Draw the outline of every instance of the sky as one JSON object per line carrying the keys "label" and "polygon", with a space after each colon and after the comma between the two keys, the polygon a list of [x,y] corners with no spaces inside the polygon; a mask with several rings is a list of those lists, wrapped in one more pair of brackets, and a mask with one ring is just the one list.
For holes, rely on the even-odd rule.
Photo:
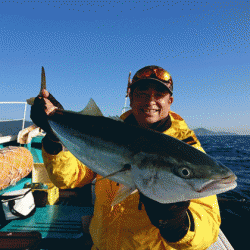
{"label": "sky", "polygon": [[[174,87],[174,101],[170,109],[183,117],[191,129],[202,127],[214,131],[225,131],[240,134],[250,134],[250,27],[250,1],[110,1],[21,1],[0,1],[0,102],[24,102],[29,98],[39,94],[41,79],[41,66],[45,69],[47,88],[67,110],[80,111],[86,106],[90,98],[94,99],[105,116],[120,115],[124,106],[129,73],[133,76],[140,68],[149,65],[158,65],[167,70],[172,76]],[[24,104],[1,104],[0,109],[0,119],[23,119]],[[30,106],[27,106],[26,120],[30,120]]]}

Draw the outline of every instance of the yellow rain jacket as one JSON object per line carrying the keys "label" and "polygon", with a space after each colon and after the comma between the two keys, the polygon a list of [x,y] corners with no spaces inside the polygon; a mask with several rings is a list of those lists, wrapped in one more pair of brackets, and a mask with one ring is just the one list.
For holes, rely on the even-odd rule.
{"label": "yellow rain jacket", "polygon": [[[139,200],[139,196],[138,192],[131,195],[124,201],[112,207],[111,203],[119,187],[116,183],[107,179],[96,182],[95,191],[96,197],[93,217],[90,226],[90,233],[94,244],[91,250],[149,250],[161,250],[184,249],[200,250],[206,249],[217,240],[219,229],[221,222],[220,212],[216,195],[204,198],[191,200],[189,208],[194,220],[194,230],[190,226],[186,236],[177,242],[173,243],[168,243],[161,235],[158,228],[152,225],[147,215],[143,204],[141,210],[138,209]],[[61,189],[70,188],[81,187],[93,181],[95,177],[98,179],[102,178],[84,165],[79,161],[68,151],[62,151],[56,155],[49,155],[43,148],[43,157],[46,168],[53,183]],[[177,114],[170,111],[170,116],[172,124],[170,128],[163,133],[184,141],[205,153],[193,131],[189,129],[184,120]],[[131,110],[120,116],[123,120],[131,114]]]}

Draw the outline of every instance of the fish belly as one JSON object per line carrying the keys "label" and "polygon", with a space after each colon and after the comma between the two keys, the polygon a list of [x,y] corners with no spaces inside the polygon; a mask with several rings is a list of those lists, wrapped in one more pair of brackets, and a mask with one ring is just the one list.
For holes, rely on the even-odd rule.
{"label": "fish belly", "polygon": [[[124,148],[119,147],[112,143],[103,141],[99,138],[92,137],[88,135],[79,134],[78,132],[73,130],[66,127],[63,127],[52,121],[50,121],[50,124],[55,133],[64,146],[79,160],[94,172],[104,177],[120,171],[122,170],[125,164],[129,164],[129,152]],[[127,186],[134,186],[133,178],[132,180],[131,176],[131,171],[125,171],[116,174],[107,178]]]}

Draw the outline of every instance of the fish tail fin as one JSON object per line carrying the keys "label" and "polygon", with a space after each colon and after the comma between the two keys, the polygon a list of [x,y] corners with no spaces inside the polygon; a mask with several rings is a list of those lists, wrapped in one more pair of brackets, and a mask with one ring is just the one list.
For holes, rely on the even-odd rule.
{"label": "fish tail fin", "polygon": [[41,87],[39,95],[42,95],[42,90],[45,89],[46,89],[46,80],[44,67],[42,65],[41,79]]}
{"label": "fish tail fin", "polygon": [[[42,65],[41,80],[41,86],[39,94],[40,96],[42,93],[42,89],[46,89],[46,80],[44,67]],[[26,100],[26,102],[30,105],[32,106],[34,103],[35,97],[32,97]]]}

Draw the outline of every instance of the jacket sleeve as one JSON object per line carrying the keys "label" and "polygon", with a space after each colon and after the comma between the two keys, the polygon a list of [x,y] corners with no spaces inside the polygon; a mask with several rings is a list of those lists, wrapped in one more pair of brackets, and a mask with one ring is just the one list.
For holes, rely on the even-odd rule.
{"label": "jacket sleeve", "polygon": [[96,173],[95,173],[83,164],[68,151],[62,151],[56,155],[48,154],[42,147],[42,154],[44,162],[45,167],[47,170],[49,176],[54,185],[62,189],[67,189],[79,187],[82,187],[87,184],[92,182],[96,176]]}
{"label": "jacket sleeve", "polygon": [[[191,200],[190,204],[188,209],[191,213],[190,223],[191,224],[187,233],[180,241],[173,243],[167,243],[177,249],[187,249],[198,250],[206,249],[210,246],[215,242],[216,242],[219,234],[219,228],[221,223],[221,219],[217,197],[216,195],[215,195],[204,198],[196,199]],[[194,134],[192,136],[196,142],[196,143],[192,145],[194,147],[205,153],[204,149],[202,148],[200,143]],[[192,219],[193,223],[191,223]]]}
{"label": "jacket sleeve", "polygon": [[216,195],[212,196],[198,199],[191,200],[189,210],[192,214],[192,218],[189,218],[194,221],[194,226],[192,229],[192,222],[186,235],[180,241],[173,243],[167,243],[174,248],[179,249],[205,250],[210,246],[218,239],[219,229],[221,222],[220,214]]}

